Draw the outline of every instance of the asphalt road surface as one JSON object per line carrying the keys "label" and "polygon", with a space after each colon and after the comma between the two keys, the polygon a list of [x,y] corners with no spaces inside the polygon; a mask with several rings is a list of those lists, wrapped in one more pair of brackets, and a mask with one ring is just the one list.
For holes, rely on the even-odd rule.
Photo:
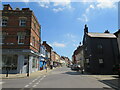
{"label": "asphalt road surface", "polygon": [[103,89],[107,88],[106,89],[112,88],[106,85],[101,82],[100,82],[96,79],[93,77],[88,76],[90,75],[84,75],[79,72],[73,71],[69,68],[65,67],[61,67],[63,68],[59,68],[55,69],[47,75],[40,76],[35,78],[28,78],[12,79],[4,79],[2,82],[2,88],[105,88]]}

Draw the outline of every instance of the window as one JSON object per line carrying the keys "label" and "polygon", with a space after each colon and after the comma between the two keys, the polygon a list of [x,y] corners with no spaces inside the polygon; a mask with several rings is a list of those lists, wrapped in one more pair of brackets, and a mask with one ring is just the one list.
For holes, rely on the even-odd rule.
{"label": "window", "polygon": [[35,46],[35,37],[32,37],[32,45]]}
{"label": "window", "polygon": [[35,68],[37,64],[36,63],[36,59],[37,58],[33,57],[32,68]]}
{"label": "window", "polygon": [[99,63],[102,64],[103,64],[103,59],[99,59]]}
{"label": "window", "polygon": [[4,44],[5,42],[5,38],[7,34],[6,32],[2,32],[2,35],[0,35],[0,44]]}
{"label": "window", "polygon": [[24,19],[20,19],[19,25],[22,26],[26,26],[26,20]]}
{"label": "window", "polygon": [[27,65],[28,59],[29,58],[28,55],[25,55],[24,58],[24,65]]}
{"label": "window", "polygon": [[86,63],[89,63],[89,59],[86,59]]}
{"label": "window", "polygon": [[2,19],[2,26],[7,26],[8,19],[7,21],[7,19]]}
{"label": "window", "polygon": [[2,55],[2,65],[3,69],[6,69],[6,67],[10,67],[12,70],[16,70],[17,68],[17,64],[18,56],[16,55]]}
{"label": "window", "polygon": [[27,33],[23,32],[19,32],[17,33],[18,37],[18,44],[24,44],[25,34]]}
{"label": "window", "polygon": [[0,26],[2,26],[2,19],[0,17]]}
{"label": "window", "polygon": [[100,44],[97,45],[97,50],[98,54],[103,54],[103,46]]}
{"label": "window", "polygon": [[99,48],[97,49],[102,49],[103,48],[101,44],[100,43],[97,47]]}
{"label": "window", "polygon": [[36,23],[32,23],[34,24],[34,30],[36,30]]}

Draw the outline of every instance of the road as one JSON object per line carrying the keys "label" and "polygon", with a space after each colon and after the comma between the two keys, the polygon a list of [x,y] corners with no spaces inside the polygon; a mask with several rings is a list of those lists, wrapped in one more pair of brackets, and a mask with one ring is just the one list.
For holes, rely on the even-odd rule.
{"label": "road", "polygon": [[28,78],[12,79],[5,79],[1,82],[3,82],[2,87],[5,88],[106,88],[106,89],[110,88],[110,87],[100,82],[96,79],[93,77],[88,76],[90,75],[83,75],[79,72],[73,71],[70,70],[72,69],[65,67],[61,67],[63,68],[59,68],[55,69],[47,75],[40,76],[35,78]]}

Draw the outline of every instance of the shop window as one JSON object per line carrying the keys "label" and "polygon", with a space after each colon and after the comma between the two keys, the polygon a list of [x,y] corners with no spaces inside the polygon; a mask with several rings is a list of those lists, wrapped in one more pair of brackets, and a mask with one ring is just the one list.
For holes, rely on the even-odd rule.
{"label": "shop window", "polygon": [[35,58],[33,58],[32,67],[33,68],[35,68]]}
{"label": "shop window", "polygon": [[24,65],[27,65],[28,61],[28,55],[25,55],[24,58]]}
{"label": "shop window", "polygon": [[18,57],[17,55],[10,55],[12,56],[8,55],[2,55],[2,65],[3,69],[6,69],[6,67],[10,67],[10,69],[15,70],[17,69],[17,65]]}

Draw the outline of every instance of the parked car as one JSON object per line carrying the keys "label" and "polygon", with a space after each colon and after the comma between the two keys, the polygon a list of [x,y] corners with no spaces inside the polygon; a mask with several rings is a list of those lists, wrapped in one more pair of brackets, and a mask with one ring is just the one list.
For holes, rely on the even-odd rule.
{"label": "parked car", "polygon": [[113,66],[113,70],[114,74],[115,74],[119,75],[120,78],[120,65],[120,64],[115,65]]}
{"label": "parked car", "polygon": [[71,66],[71,70],[79,71],[81,67],[80,66],[80,65],[75,64]]}

